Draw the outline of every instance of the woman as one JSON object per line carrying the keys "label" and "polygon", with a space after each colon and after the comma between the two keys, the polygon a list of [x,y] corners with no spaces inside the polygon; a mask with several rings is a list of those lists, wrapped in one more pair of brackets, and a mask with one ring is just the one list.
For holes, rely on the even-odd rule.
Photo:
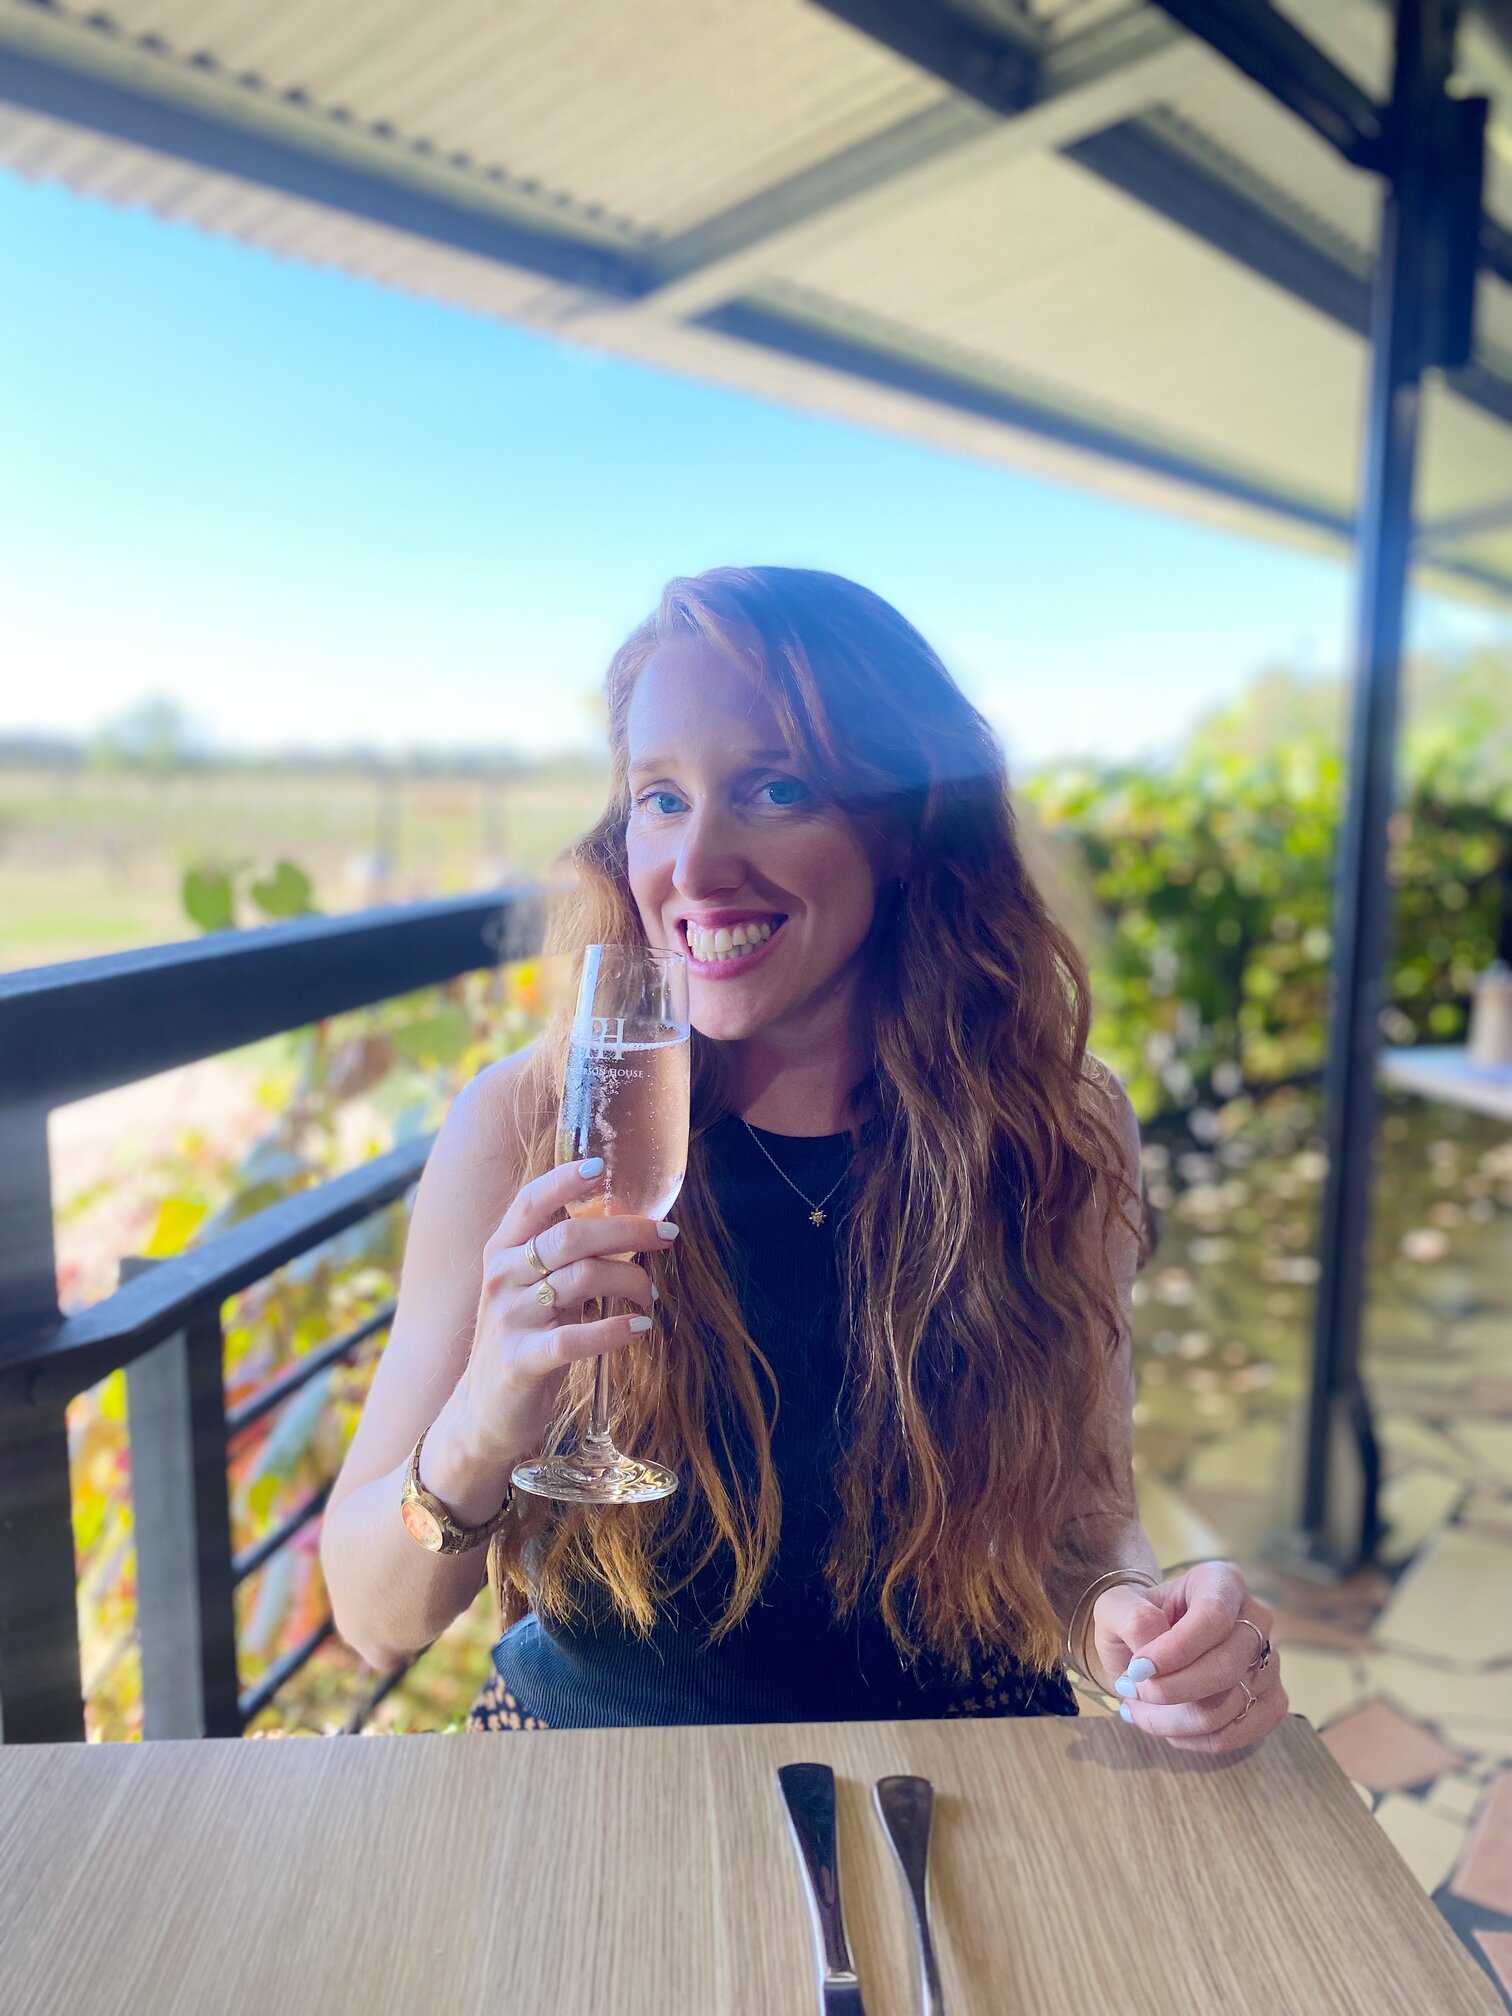
{"label": "woman", "polygon": [[[328,1515],[323,1550],[339,1628],[379,1665],[426,1645],[477,1594],[486,1539],[504,1629],[474,1727],[1076,1713],[1066,1661],[1120,1698],[1122,1718],[1185,1749],[1236,1751],[1265,1735],[1287,1710],[1266,1609],[1230,1562],[1204,1563],[1164,1582],[1138,1519],[1131,1468],[1129,1291],[1139,1258],[1138,1130],[1123,1089],[1086,1054],[1086,973],[1024,870],[997,740],[918,633],[875,594],[829,573],[727,568],[671,583],[607,674],[613,790],[603,818],[571,851],[577,884],[555,917],[547,949],[632,940],[689,956],[693,1128],[676,1227],[560,1215],[598,1180],[590,1165],[553,1167],[564,1027],[479,1077],[449,1115],[417,1197],[395,1325]],[[512,1463],[586,1416],[593,1353],[614,1354],[620,1445],[676,1466],[684,1488],[656,1507],[598,1509],[506,1501]],[[404,1494],[445,1521],[453,1554],[418,1548],[395,1510]],[[582,1302],[603,1294],[638,1311],[583,1324]]]}

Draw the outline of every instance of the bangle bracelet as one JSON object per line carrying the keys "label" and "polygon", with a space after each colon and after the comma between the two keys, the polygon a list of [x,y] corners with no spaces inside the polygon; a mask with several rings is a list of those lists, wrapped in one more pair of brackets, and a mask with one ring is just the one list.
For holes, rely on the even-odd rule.
{"label": "bangle bracelet", "polygon": [[[1082,1678],[1101,1692],[1105,1692],[1092,1674],[1087,1653],[1087,1643],[1097,1596],[1106,1588],[1120,1583],[1148,1587],[1158,1586],[1157,1579],[1144,1571],[1131,1568],[1116,1568],[1105,1572],[1093,1581],[1078,1600],[1067,1626],[1066,1639],[1067,1664]],[[1081,1631],[1077,1632],[1078,1619],[1082,1619]],[[1087,1605],[1084,1620],[1081,1614]]]}

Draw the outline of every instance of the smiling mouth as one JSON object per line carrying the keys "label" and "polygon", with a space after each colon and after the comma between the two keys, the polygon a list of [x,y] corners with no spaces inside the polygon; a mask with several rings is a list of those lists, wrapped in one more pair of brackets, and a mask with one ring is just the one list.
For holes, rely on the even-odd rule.
{"label": "smiling mouth", "polygon": [[[740,926],[724,929],[718,934],[700,929],[695,943],[688,919],[679,919],[678,934],[692,959],[700,965],[715,964],[732,967],[757,954],[777,936],[786,920],[786,913],[774,913],[751,921],[755,924],[771,926],[766,934],[753,942],[737,942],[732,932],[749,928]],[[719,948],[717,940],[721,935],[730,942],[723,948]]]}

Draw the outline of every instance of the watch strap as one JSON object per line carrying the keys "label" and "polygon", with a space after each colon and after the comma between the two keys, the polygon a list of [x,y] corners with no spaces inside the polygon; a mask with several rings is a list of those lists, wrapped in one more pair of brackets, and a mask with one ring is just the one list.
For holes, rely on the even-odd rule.
{"label": "watch strap", "polygon": [[419,1461],[428,1430],[422,1433],[411,1454],[401,1503],[417,1502],[434,1518],[442,1533],[441,1554],[453,1554],[469,1550],[488,1541],[500,1528],[511,1508],[514,1495],[511,1488],[497,1512],[479,1525],[467,1526],[456,1519],[449,1507],[422,1484],[419,1477]]}

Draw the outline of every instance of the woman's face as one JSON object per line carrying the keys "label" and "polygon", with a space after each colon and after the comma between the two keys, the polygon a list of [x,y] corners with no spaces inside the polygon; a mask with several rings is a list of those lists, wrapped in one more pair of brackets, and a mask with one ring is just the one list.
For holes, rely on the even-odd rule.
{"label": "woman's face", "polygon": [[[872,923],[880,874],[861,832],[845,813],[822,800],[797,751],[789,751],[761,687],[744,669],[696,639],[681,636],[659,646],[636,683],[627,718],[630,806],[626,837],[630,884],[650,946],[681,951],[689,960],[691,1023],[711,1039],[738,1040],[771,1028],[801,1010],[844,999],[860,977],[858,955]],[[747,924],[763,941],[743,951],[733,931]]]}

